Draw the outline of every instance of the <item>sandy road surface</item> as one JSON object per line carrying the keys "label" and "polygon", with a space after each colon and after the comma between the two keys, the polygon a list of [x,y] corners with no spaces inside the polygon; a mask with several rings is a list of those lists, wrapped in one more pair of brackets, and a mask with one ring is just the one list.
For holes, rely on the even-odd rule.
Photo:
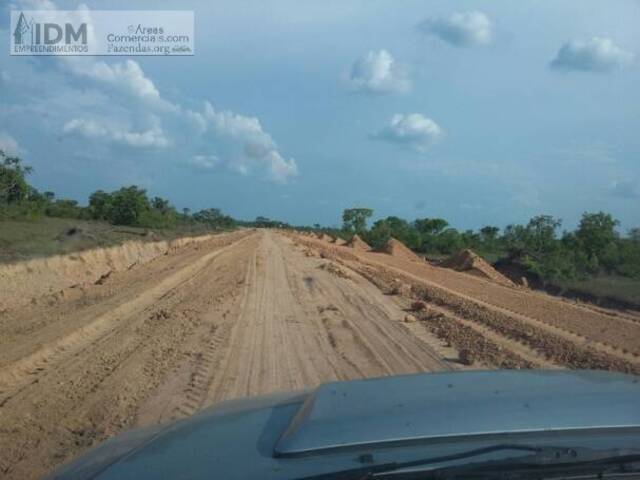
{"label": "sandy road surface", "polygon": [[404,299],[384,295],[376,285],[346,266],[305,253],[291,239],[271,231],[242,232],[183,249],[126,272],[115,273],[102,283],[74,289],[14,311],[5,311],[0,318],[0,478],[33,479],[98,442],[126,428],[178,418],[225,399],[268,392],[314,386],[323,381],[453,368],[455,364],[442,359],[456,354],[426,328],[402,322]]}
{"label": "sandy road surface", "polygon": [[410,287],[409,299],[426,301],[428,307],[420,317],[425,328],[460,349],[469,350],[473,357],[494,366],[513,368],[558,367],[604,369],[640,374],[640,321],[636,314],[592,307],[588,305],[571,303],[555,297],[521,288],[504,286],[472,275],[430,265],[419,259],[411,259],[340,246],[309,236],[293,235],[294,241],[359,272],[384,291],[389,291],[394,285],[403,284]]}

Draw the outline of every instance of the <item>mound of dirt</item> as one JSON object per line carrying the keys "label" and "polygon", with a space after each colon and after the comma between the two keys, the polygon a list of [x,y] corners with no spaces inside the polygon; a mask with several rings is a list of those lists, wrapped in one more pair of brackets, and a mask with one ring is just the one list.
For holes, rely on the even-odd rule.
{"label": "mound of dirt", "polygon": [[392,237],[391,237],[385,246],[383,250],[387,254],[407,260],[418,261],[422,261],[422,259],[411,250],[398,240]]}
{"label": "mound of dirt", "polygon": [[346,243],[347,246],[354,249],[362,251],[370,251],[371,247],[358,236],[360,235],[355,234],[351,239],[350,241]]}
{"label": "mound of dirt", "polygon": [[481,277],[488,279],[502,285],[512,287],[516,286],[510,279],[500,273],[481,257],[471,250],[465,249],[453,255],[449,259],[442,263],[443,267],[451,268],[459,271],[463,271]]}
{"label": "mound of dirt", "polygon": [[341,278],[347,279],[352,278],[344,269],[332,262],[328,262],[319,266],[319,268],[328,272]]}
{"label": "mound of dirt", "polygon": [[326,234],[323,233],[320,238],[322,240],[328,242],[333,242],[334,239],[330,236]]}
{"label": "mound of dirt", "polygon": [[339,237],[335,237],[332,243],[333,243],[338,246],[342,246],[346,244],[347,242],[341,238]]}

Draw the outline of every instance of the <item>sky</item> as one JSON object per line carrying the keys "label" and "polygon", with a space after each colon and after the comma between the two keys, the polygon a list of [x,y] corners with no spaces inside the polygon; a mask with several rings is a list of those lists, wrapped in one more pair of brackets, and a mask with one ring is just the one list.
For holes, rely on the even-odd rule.
{"label": "sky", "polygon": [[[0,148],[18,155],[35,168],[32,181],[37,188],[85,203],[90,192],[135,184],[169,200],[180,209],[217,207],[237,218],[252,219],[260,215],[300,224],[339,225],[343,208],[372,207],[375,218],[393,215],[404,218],[443,217],[459,230],[527,222],[533,215],[548,214],[563,219],[563,228],[574,229],[583,212],[604,210],[620,220],[622,231],[640,224],[640,2],[636,0],[460,1],[302,0],[200,1],[98,0],[82,3],[63,0],[3,0],[0,23],[4,54],[0,54]],[[195,12],[195,56],[183,57],[13,57],[9,55],[9,9],[71,8],[101,9],[187,9]]]}

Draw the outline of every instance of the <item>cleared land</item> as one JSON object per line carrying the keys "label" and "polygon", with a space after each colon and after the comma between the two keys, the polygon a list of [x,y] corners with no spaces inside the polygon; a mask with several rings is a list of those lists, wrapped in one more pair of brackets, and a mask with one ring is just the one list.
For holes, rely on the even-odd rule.
{"label": "cleared land", "polygon": [[[132,268],[115,272],[100,281],[67,289],[0,312],[0,478],[35,478],[110,436],[132,426],[153,424],[182,417],[222,400],[276,391],[311,387],[326,381],[425,371],[465,368],[586,367],[640,373],[640,318],[635,314],[587,307],[460,272],[431,266],[410,256],[371,252],[301,235],[264,230],[240,232],[189,245]],[[406,311],[419,300],[412,313]]]}

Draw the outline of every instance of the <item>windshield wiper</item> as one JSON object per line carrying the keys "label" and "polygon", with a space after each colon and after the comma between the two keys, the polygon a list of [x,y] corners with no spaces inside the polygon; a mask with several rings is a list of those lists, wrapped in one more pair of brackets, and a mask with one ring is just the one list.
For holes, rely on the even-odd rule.
{"label": "windshield wiper", "polygon": [[382,472],[378,475],[373,474],[368,478],[392,478],[396,480],[444,480],[452,478],[474,478],[479,479],[499,477],[504,480],[523,479],[532,477],[539,478],[541,474],[601,474],[615,472],[640,472],[640,450],[623,449],[603,450],[560,448],[545,448],[539,453],[500,460],[480,462],[473,462],[456,466],[439,468],[430,470],[416,470],[403,473],[398,470],[404,470],[413,467],[404,467],[386,472]]}
{"label": "windshield wiper", "polygon": [[[445,456],[433,457],[405,462],[392,462],[308,477],[304,480],[356,480],[392,478],[396,480],[431,479],[445,479],[462,475],[466,478],[472,477],[485,478],[500,473],[503,478],[510,478],[506,473],[523,476],[528,471],[534,470],[538,475],[542,471],[552,470],[554,471],[583,470],[591,471],[613,466],[617,467],[634,462],[640,462],[640,449],[619,449],[597,450],[585,448],[552,447],[511,444],[501,444]],[[532,452],[532,455],[520,455],[503,459],[480,462],[472,462],[432,469],[420,467],[467,459],[501,451],[519,451]]]}

